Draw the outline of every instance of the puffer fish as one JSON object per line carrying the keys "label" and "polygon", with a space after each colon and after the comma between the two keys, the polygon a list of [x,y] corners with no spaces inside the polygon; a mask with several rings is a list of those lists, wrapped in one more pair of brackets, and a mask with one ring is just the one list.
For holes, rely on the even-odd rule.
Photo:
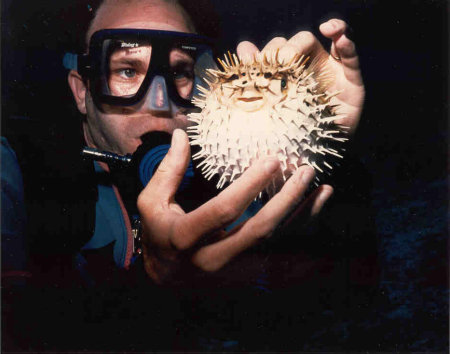
{"label": "puffer fish", "polygon": [[345,127],[333,123],[344,116],[336,113],[338,106],[331,103],[332,98],[340,93],[327,91],[333,80],[329,72],[323,70],[320,61],[311,61],[303,55],[296,55],[288,62],[282,62],[277,51],[271,54],[259,54],[254,56],[252,61],[244,63],[234,54],[225,55],[224,60],[218,60],[223,69],[207,69],[204,79],[205,84],[196,86],[200,93],[193,99],[193,103],[199,108],[200,112],[190,113],[187,118],[194,124],[187,129],[191,146],[200,146],[200,151],[193,156],[193,160],[204,159],[198,166],[207,179],[218,176],[217,188],[221,188],[228,182],[232,182],[244,173],[256,159],[266,156],[277,156],[281,166],[281,178],[274,179],[266,189],[268,195],[273,195],[292,174],[304,163],[316,169],[316,186],[320,179],[320,174],[330,172],[336,158],[342,158],[342,143],[347,140]]}

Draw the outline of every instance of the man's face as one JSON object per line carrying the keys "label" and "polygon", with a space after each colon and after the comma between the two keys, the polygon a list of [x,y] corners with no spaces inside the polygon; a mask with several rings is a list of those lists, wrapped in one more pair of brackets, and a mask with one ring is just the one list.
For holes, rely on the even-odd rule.
{"label": "man's face", "polygon": [[[94,104],[91,96],[88,91],[85,99],[87,118],[83,126],[85,138],[88,145],[97,149],[115,152],[120,154],[133,153],[142,142],[141,137],[150,131],[163,131],[171,134],[175,128],[187,128],[187,118],[180,109],[171,103],[171,109],[166,111],[153,111],[147,106],[137,107],[117,107],[107,106],[102,111]],[[90,34],[100,29],[123,28],[131,28],[152,29],[185,32],[191,32],[187,21],[175,6],[158,1],[139,4],[125,5],[117,5],[103,12],[97,17]],[[176,61],[180,59],[176,52],[170,55],[170,61]],[[152,51],[150,47],[142,50]],[[135,56],[140,53],[130,53]]]}

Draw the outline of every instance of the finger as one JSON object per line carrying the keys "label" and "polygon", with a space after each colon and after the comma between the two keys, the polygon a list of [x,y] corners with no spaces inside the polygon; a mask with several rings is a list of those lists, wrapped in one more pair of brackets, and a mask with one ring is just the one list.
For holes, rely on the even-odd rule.
{"label": "finger", "polygon": [[267,43],[261,52],[261,54],[268,58],[273,63],[277,62],[281,63],[282,62],[279,57],[279,52],[280,50],[287,42],[286,38],[280,37],[275,37]]}
{"label": "finger", "polygon": [[189,163],[189,156],[190,149],[186,133],[182,129],[177,129],[173,132],[171,146],[168,152],[160,164],[150,181],[144,189],[140,196],[141,202],[148,199],[167,202],[172,200],[181,182]]}
{"label": "finger", "polygon": [[360,70],[359,59],[356,51],[355,44],[350,40],[344,34],[338,38],[333,44],[337,53],[340,56],[343,68],[343,72],[347,80],[357,86],[362,86],[363,84],[362,78]]}
{"label": "finger", "polygon": [[243,41],[238,44],[237,49],[237,54],[241,61],[245,64],[250,64],[252,63],[254,58],[259,52],[258,48],[252,43],[248,41]]}
{"label": "finger", "polygon": [[255,216],[251,223],[255,223],[257,228],[261,228],[263,229],[257,232],[261,237],[268,237],[283,219],[297,206],[315,175],[314,169],[308,166],[302,166],[292,175],[282,188]]}
{"label": "finger", "polygon": [[343,68],[344,75],[348,81],[358,86],[362,86],[363,84],[359,66],[359,60],[354,42],[349,39],[345,34],[348,28],[347,24],[343,21],[339,19],[332,19],[322,24],[321,24],[319,28],[322,34],[326,37],[332,39],[332,45],[329,53],[334,57],[340,58]]}
{"label": "finger", "polygon": [[309,215],[313,217],[317,216],[320,212],[325,204],[330,198],[333,195],[334,191],[332,187],[328,185],[324,185],[320,187],[319,191],[315,196],[311,204],[313,204],[311,206]]}
{"label": "finger", "polygon": [[214,272],[220,269],[238,255],[256,244],[259,240],[248,237],[240,237],[240,230],[246,225],[248,221],[246,221],[237,228],[238,230],[235,234],[215,243],[202,247],[192,255],[191,260],[193,264],[202,270],[208,272]]}
{"label": "finger", "polygon": [[269,54],[276,51],[278,49],[285,45],[287,42],[287,40],[285,38],[281,37],[275,37],[267,43],[265,47],[263,48],[262,53],[266,53]]}
{"label": "finger", "polygon": [[299,52],[297,48],[293,45],[289,43],[286,43],[285,45],[280,48],[278,55],[278,63],[282,65],[285,63],[289,63]]}
{"label": "finger", "polygon": [[223,228],[231,223],[238,218],[258,195],[272,180],[277,173],[280,167],[279,162],[277,158],[266,158],[268,159],[258,161],[253,165],[239,178],[217,196],[193,211],[179,218],[177,218],[173,227],[172,238],[172,242],[175,247],[179,249],[187,249],[191,247],[203,236],[207,234]]}
{"label": "finger", "polygon": [[[300,204],[284,223],[285,225],[289,225],[295,220],[301,223],[307,222],[310,218],[318,215],[327,201],[329,200],[332,195],[334,191],[332,186],[327,185],[322,185],[312,193],[308,197],[305,201]],[[301,220],[298,219],[301,218]]]}
{"label": "finger", "polygon": [[324,56],[328,55],[320,43],[317,39],[311,32],[305,31],[301,31],[288,40],[287,44],[288,44],[296,48],[297,52],[306,56],[311,56],[313,59],[317,56]]}
{"label": "finger", "polygon": [[338,58],[337,60],[341,60],[340,54],[335,47],[335,41],[339,38],[345,33],[347,25],[343,20],[337,19],[332,19],[324,23],[319,26],[319,29],[324,36],[332,40],[332,44],[331,46],[330,53],[335,59]]}
{"label": "finger", "polygon": [[231,259],[270,235],[283,218],[291,211],[300,200],[314,176],[314,170],[307,166],[301,168],[286,182],[281,191],[277,194],[253,217],[232,231],[228,238],[204,247],[195,253],[192,260],[195,264],[204,270],[209,271],[216,271],[228,263]]}
{"label": "finger", "polygon": [[324,36],[330,39],[334,40],[341,36],[341,35],[345,33],[347,26],[347,25],[344,20],[336,19],[330,19],[330,20],[324,23],[319,26],[319,29]]}

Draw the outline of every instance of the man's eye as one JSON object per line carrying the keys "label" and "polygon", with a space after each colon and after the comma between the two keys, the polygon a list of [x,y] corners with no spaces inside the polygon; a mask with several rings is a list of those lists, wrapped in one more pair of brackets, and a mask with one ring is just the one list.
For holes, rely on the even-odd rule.
{"label": "man's eye", "polygon": [[192,79],[194,75],[192,71],[185,70],[181,70],[179,71],[175,71],[173,72],[173,76],[175,80],[188,79]]}
{"label": "man's eye", "polygon": [[118,71],[119,75],[126,78],[134,78],[136,75],[136,70],[128,68],[126,69],[122,69]]}
{"label": "man's eye", "polygon": [[281,87],[281,91],[282,90],[286,89],[287,85],[287,83],[286,79],[282,78],[280,83]]}

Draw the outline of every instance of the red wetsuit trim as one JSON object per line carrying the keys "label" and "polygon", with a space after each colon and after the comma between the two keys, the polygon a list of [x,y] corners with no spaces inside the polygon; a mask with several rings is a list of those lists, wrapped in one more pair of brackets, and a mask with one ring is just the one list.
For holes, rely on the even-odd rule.
{"label": "red wetsuit trim", "polygon": [[[127,235],[127,240],[126,253],[124,263],[124,268],[129,270],[129,268],[133,254],[133,238],[131,224],[130,219],[119,192],[117,187],[113,184],[113,189],[120,207],[122,212],[123,218],[125,224]],[[106,163],[102,162],[98,162],[99,164],[105,171],[110,172],[109,167]]]}
{"label": "red wetsuit trim", "polygon": [[127,241],[126,254],[124,264],[124,269],[128,269],[131,263],[131,259],[133,254],[133,239],[130,219],[119,192],[116,186],[114,185],[113,184],[113,189],[115,193],[121,209],[123,214],[123,218],[125,223],[127,234]]}

